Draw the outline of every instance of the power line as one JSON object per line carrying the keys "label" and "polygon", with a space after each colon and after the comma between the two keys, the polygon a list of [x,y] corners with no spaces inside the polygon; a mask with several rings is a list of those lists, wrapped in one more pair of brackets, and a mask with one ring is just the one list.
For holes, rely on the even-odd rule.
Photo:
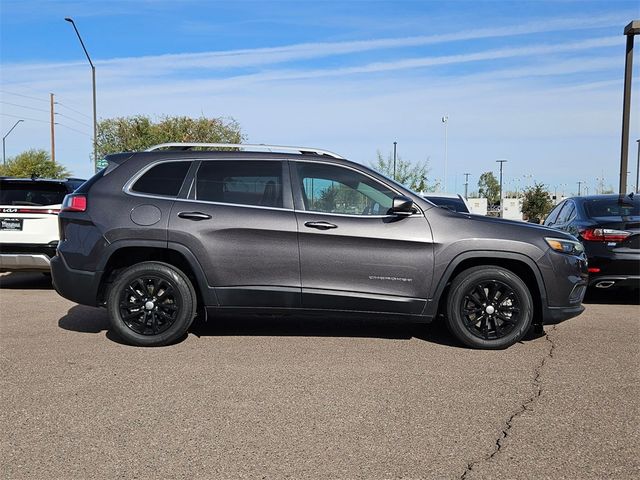
{"label": "power line", "polygon": [[84,126],[91,127],[91,125],[85,123],[77,120],[72,117],[69,116],[59,112],[55,112],[55,115],[58,115],[66,118],[70,120],[80,124]]}
{"label": "power line", "polygon": [[35,97],[17,93],[11,92],[4,90],[0,90],[0,92],[4,93],[5,94],[17,96],[25,98],[39,101],[43,102],[48,103],[48,101],[40,98]]}
{"label": "power line", "polygon": [[67,125],[57,122],[55,122],[55,125],[58,125],[86,136],[90,138],[92,138],[93,137],[89,134],[85,132],[83,132]]}
{"label": "power line", "polygon": [[83,113],[70,107],[67,105],[60,102],[57,102],[55,103],[82,116],[88,118],[86,119],[91,119],[91,117],[90,116]]}
{"label": "power line", "polygon": [[0,103],[26,109],[43,112],[48,113],[49,113],[49,111],[44,109],[34,108],[36,107],[31,107],[13,103],[10,102],[0,101]]}
{"label": "power line", "polygon": [[0,115],[5,116],[16,118],[20,119],[33,121],[38,122],[47,123],[51,123],[48,121],[37,119],[21,116],[9,114],[2,112],[0,112]]}

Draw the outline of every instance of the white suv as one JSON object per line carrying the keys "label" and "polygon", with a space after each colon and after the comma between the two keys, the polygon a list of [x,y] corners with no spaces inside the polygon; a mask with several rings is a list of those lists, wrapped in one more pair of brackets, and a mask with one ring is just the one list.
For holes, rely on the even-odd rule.
{"label": "white suv", "polygon": [[64,196],[73,191],[85,181],[77,178],[59,179],[34,179],[0,177],[0,272],[15,271],[35,271],[50,272],[50,260],[54,255],[59,239],[58,216]]}

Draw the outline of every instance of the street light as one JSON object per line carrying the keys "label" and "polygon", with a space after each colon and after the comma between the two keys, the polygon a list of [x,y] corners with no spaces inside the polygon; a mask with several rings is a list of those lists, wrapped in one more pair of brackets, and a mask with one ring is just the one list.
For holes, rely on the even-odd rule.
{"label": "street light", "polygon": [[634,20],[627,25],[624,29],[624,34],[627,38],[626,43],[625,70],[624,84],[623,103],[622,133],[621,148],[619,195],[623,196],[626,192],[628,157],[629,125],[631,97],[632,71],[633,57],[634,36],[640,33],[640,20]]}
{"label": "street light", "polygon": [[88,53],[83,41],[75,24],[73,19],[69,17],[65,17],[65,21],[71,23],[77,35],[82,47],[91,67],[92,71],[92,78],[93,100],[93,143],[94,163],[94,167],[97,167],[97,125],[96,102],[96,88],[95,71],[95,67]]}
{"label": "street light", "polygon": [[394,141],[393,143],[394,147],[393,154],[393,180],[396,180],[396,171],[397,145],[397,141]]}
{"label": "street light", "polygon": [[444,174],[443,190],[446,194],[447,190],[447,175],[448,153],[448,114],[445,114],[442,118],[442,123],[444,124],[445,132],[445,151]]}
{"label": "street light", "polygon": [[503,198],[503,163],[505,163],[508,161],[505,159],[500,159],[495,161],[500,164],[500,217],[503,218],[504,211]]}
{"label": "street light", "polygon": [[21,119],[15,122],[15,123],[7,133],[2,139],[2,143],[3,161],[3,165],[6,165],[5,144],[5,140],[8,136],[19,123],[23,122],[25,121]]}

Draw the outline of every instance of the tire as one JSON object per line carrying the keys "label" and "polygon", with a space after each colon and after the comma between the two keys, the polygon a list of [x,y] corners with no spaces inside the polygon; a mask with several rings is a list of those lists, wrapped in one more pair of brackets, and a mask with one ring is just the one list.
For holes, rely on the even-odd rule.
{"label": "tire", "polygon": [[126,269],[118,274],[108,293],[107,306],[112,329],[129,344],[139,346],[161,346],[173,343],[185,335],[195,316],[197,305],[197,298],[192,284],[185,274],[171,265],[159,262],[142,262]]}
{"label": "tire", "polygon": [[525,283],[513,272],[497,266],[478,266],[466,270],[457,275],[451,285],[447,301],[446,323],[449,330],[457,339],[467,346],[482,349],[504,349],[521,340],[530,328],[533,316],[533,303],[531,294]]}

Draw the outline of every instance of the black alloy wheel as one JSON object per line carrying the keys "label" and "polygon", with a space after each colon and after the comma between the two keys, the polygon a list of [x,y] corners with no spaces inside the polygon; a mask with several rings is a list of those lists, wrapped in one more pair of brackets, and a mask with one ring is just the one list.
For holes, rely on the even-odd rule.
{"label": "black alloy wheel", "polygon": [[477,266],[461,272],[452,282],[447,301],[447,325],[452,334],[464,344],[475,348],[494,349],[506,348],[520,340],[530,328],[533,317],[533,304],[530,291],[521,278],[511,271],[498,266]]}
{"label": "black alloy wheel", "polygon": [[469,287],[466,292],[460,305],[460,314],[464,320],[464,325],[470,333],[484,340],[493,340],[501,338],[511,333],[518,324],[521,312],[520,301],[515,290],[505,283],[497,280],[490,280],[486,282],[479,282]]}
{"label": "black alloy wheel", "polygon": [[176,295],[176,291],[169,281],[156,275],[152,276],[141,275],[135,278],[121,291],[120,300],[120,315],[125,324],[136,333],[143,335],[157,335],[166,331],[173,325],[178,317],[181,307],[180,296]]}
{"label": "black alloy wheel", "polygon": [[195,316],[197,300],[192,284],[183,272],[171,265],[159,262],[142,262],[120,272],[108,293],[107,304],[111,325],[114,331],[129,344],[143,346],[162,346],[174,342],[185,335]]}

